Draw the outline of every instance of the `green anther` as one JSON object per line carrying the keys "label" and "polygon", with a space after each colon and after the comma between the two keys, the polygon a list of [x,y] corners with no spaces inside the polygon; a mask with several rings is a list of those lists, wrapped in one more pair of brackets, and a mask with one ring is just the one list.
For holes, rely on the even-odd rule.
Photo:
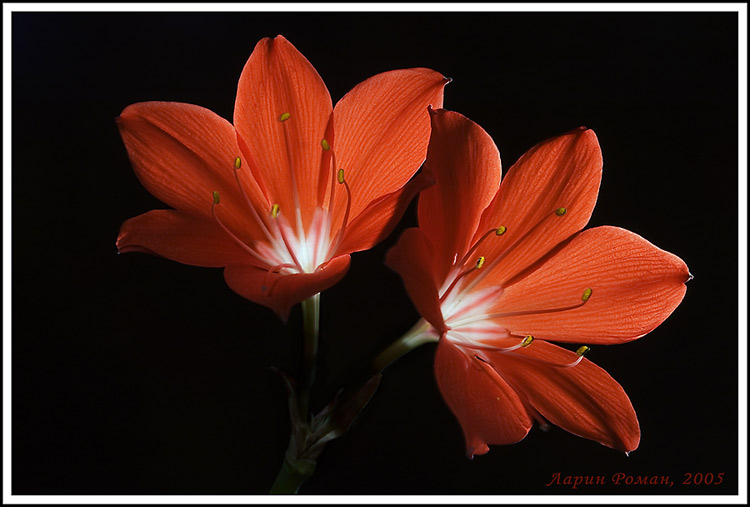
{"label": "green anther", "polygon": [[337,175],[338,182],[339,184],[343,184],[344,182],[344,171],[343,169],[339,169]]}
{"label": "green anther", "polygon": [[287,112],[284,113],[279,116],[279,121],[282,122],[286,121],[287,120],[291,117],[291,114]]}
{"label": "green anther", "polygon": [[583,293],[582,297],[582,301],[584,302],[588,301],[591,296],[593,291],[592,290],[591,288],[587,288]]}
{"label": "green anther", "polygon": [[587,346],[583,345],[577,349],[576,353],[579,357],[582,356],[583,356],[591,349]]}
{"label": "green anther", "polygon": [[278,217],[279,211],[280,209],[278,204],[273,204],[271,212],[272,216],[274,219]]}
{"label": "green anther", "polygon": [[241,159],[240,157],[236,157],[234,161],[234,165],[235,169],[240,169],[241,167]]}
{"label": "green anther", "polygon": [[567,209],[563,207],[561,207],[555,210],[555,214],[558,216],[562,216],[566,214],[567,213]]}
{"label": "green anther", "polygon": [[218,205],[220,201],[219,192],[217,191],[213,191],[213,203],[217,205]]}
{"label": "green anther", "polygon": [[527,335],[523,340],[521,344],[521,347],[527,347],[534,341],[534,337],[531,335]]}
{"label": "green anther", "polygon": [[330,150],[330,146],[327,140],[326,139],[322,139],[321,142],[323,149],[327,151]]}
{"label": "green anther", "polygon": [[484,256],[480,256],[477,261],[476,266],[476,268],[477,270],[482,268],[485,261],[485,257]]}
{"label": "green anther", "polygon": [[496,229],[496,235],[498,236],[502,236],[507,230],[508,229],[504,226],[501,226]]}

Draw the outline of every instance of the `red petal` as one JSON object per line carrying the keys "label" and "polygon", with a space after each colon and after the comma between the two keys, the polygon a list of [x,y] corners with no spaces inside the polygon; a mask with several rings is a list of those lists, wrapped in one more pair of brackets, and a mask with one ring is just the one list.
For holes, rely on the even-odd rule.
{"label": "red petal", "polygon": [[532,425],[532,421],[517,393],[492,367],[456,346],[446,339],[441,339],[438,345],[435,361],[435,375],[440,392],[453,413],[460,422],[466,441],[468,458],[478,454],[484,454],[489,450],[487,445],[500,444],[510,444],[520,441],[526,436]]}
{"label": "red petal", "polygon": [[498,323],[519,335],[531,334],[536,337],[556,341],[611,344],[635,339],[651,331],[667,318],[680,303],[686,291],[685,283],[690,277],[687,266],[679,257],[658,248],[634,233],[616,227],[598,227],[577,234],[527,276],[506,289],[497,305],[498,311],[507,312],[561,308],[582,303],[583,292],[588,288],[593,289],[590,299],[580,308],[550,313],[541,313],[497,319]]}
{"label": "red petal", "polygon": [[440,307],[438,296],[438,287],[433,268],[432,247],[428,243],[421,230],[417,228],[410,228],[405,230],[396,245],[387,253],[386,264],[400,275],[407,291],[418,312],[441,333],[446,329]]}
{"label": "red petal", "polygon": [[575,353],[537,339],[530,346],[516,350],[512,354],[492,353],[487,354],[497,369],[536,410],[552,423],[575,435],[594,440],[609,447],[628,452],[637,448],[640,440],[639,424],[634,410],[628,397],[620,385],[604,370],[584,358],[577,366],[565,368],[556,367],[549,364],[570,364],[579,358]]}
{"label": "red petal", "polygon": [[[503,236],[492,238],[483,245],[483,254],[489,264],[517,241],[522,240],[486,278],[500,285],[542,256],[564,239],[581,230],[589,220],[595,204],[601,179],[602,159],[598,141],[593,131],[581,128],[567,134],[540,143],[520,158],[507,173],[497,195],[483,216],[478,234],[490,229],[502,226],[508,228]],[[559,216],[554,212],[560,208],[565,208],[565,214]]]}
{"label": "red petal", "polygon": [[272,309],[286,322],[292,306],[330,287],[339,281],[349,269],[350,258],[347,254],[332,259],[325,267],[314,273],[284,275],[274,274],[267,276],[267,270],[247,265],[230,265],[225,268],[224,275],[226,282],[235,292],[248,299]]}
{"label": "red petal", "polygon": [[[218,191],[221,203],[217,209],[224,223],[244,239],[261,237],[262,232],[247,208],[247,204],[238,187],[234,172],[234,160],[240,154],[234,129],[227,121],[208,110],[195,105],[169,102],[148,102],[129,105],[117,119],[121,134],[137,176],[144,186],[155,196],[167,204],[187,214],[210,218],[214,191]],[[266,207],[255,181],[244,172],[242,182],[246,192],[256,207]]]}
{"label": "red petal", "polygon": [[[427,106],[442,107],[443,89],[448,80],[435,71],[422,68],[389,71],[376,75],[357,85],[338,102],[334,110],[335,151],[338,167],[345,169],[345,175],[353,195],[351,216],[356,216],[371,202],[402,187],[418,169],[424,160],[430,135],[430,123]],[[334,209],[343,210],[345,203],[343,192],[336,195]]]}
{"label": "red petal", "polygon": [[470,247],[482,213],[497,191],[501,177],[501,165],[498,150],[489,135],[477,124],[457,113],[443,110],[432,111],[432,136],[430,141],[425,170],[433,174],[438,184],[421,193],[419,201],[419,226],[434,248],[432,255],[436,264],[436,275],[441,282],[445,279],[454,262],[464,256]]}
{"label": "red petal", "polygon": [[157,255],[186,264],[207,267],[220,267],[239,262],[252,262],[250,255],[243,250],[213,221],[193,217],[174,210],[155,210],[127,220],[122,226],[117,239],[117,246],[120,253],[125,253],[137,251]]}
{"label": "red petal", "polygon": [[[283,36],[261,39],[243,69],[239,82],[234,115],[234,124],[255,166],[272,203],[279,204],[282,212],[294,217],[294,187],[298,191],[304,224],[309,224],[317,202],[317,180],[323,151],[321,144],[332,109],[330,96],[321,78],[307,59]],[[291,116],[282,123],[280,116],[288,112]]]}
{"label": "red petal", "polygon": [[417,194],[434,183],[432,175],[422,171],[408,183],[400,189],[371,202],[358,216],[353,219],[347,227],[343,241],[338,250],[338,254],[355,252],[369,249],[387,237],[398,223],[408,205]]}

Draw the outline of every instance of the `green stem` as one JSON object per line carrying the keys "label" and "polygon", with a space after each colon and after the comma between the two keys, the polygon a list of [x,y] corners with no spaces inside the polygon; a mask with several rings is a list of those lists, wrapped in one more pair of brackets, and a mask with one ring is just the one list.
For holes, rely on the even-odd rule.
{"label": "green stem", "polygon": [[390,364],[405,355],[412,350],[426,343],[438,341],[439,337],[429,331],[431,327],[424,319],[420,319],[410,330],[401,337],[395,341],[372,361],[372,366],[375,371],[382,371]]}
{"label": "green stem", "polygon": [[290,495],[298,493],[299,489],[306,479],[310,477],[314,470],[314,466],[301,467],[297,466],[287,458],[285,458],[281,468],[269,492],[271,494],[286,494]]}
{"label": "green stem", "polygon": [[319,321],[320,293],[319,293],[301,303],[303,318],[304,342],[304,366],[305,370],[299,397],[300,419],[307,421],[309,416],[309,408],[310,394],[316,373],[319,332]]}

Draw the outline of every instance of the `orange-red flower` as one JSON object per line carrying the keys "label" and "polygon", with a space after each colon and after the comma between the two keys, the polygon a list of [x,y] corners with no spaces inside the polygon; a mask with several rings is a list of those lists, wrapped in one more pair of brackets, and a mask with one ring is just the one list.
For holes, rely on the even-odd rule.
{"label": "orange-red flower", "polygon": [[544,426],[548,421],[572,433],[629,453],[638,446],[640,435],[638,421],[628,397],[616,380],[582,356],[588,347],[572,352],[547,342],[615,344],[637,339],[657,327],[682,301],[690,275],[684,261],[630,232],[616,227],[597,227],[582,232],[594,208],[601,177],[602,158],[595,132],[582,128],[535,146],[510,169],[500,185],[501,170],[499,154],[490,137],[479,126],[455,112],[432,111],[432,133],[425,169],[433,174],[438,184],[422,192],[419,199],[419,227],[406,230],[387,258],[387,264],[399,273],[414,304],[429,325],[424,328],[438,340],[434,371],[440,391],[463,428],[469,457],[488,452],[488,444],[509,444],[525,438],[535,419]]}
{"label": "orange-red flower", "polygon": [[240,295],[271,308],[285,318],[291,306],[336,283],[348,270],[351,252],[367,249],[383,239],[394,227],[411,198],[430,182],[423,174],[409,181],[424,160],[431,126],[426,106],[442,107],[442,92],[447,79],[433,70],[418,68],[381,73],[357,85],[333,107],[329,92],[315,69],[284,37],[261,39],[241,73],[235,105],[234,125],[206,109],[194,105],[169,102],[136,103],[126,108],[118,119],[120,131],[137,176],[146,188],[174,210],[154,210],[124,222],[116,243],[120,252],[142,251],[196,266],[225,267],[225,281]]}

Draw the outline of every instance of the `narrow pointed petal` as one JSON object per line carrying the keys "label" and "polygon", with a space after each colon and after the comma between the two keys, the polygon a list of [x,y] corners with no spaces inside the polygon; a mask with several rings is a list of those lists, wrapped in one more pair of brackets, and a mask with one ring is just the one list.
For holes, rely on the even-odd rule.
{"label": "narrow pointed petal", "polygon": [[585,289],[592,289],[589,300],[578,308],[558,312],[529,314],[496,319],[498,323],[517,334],[530,334],[538,338],[564,342],[610,344],[632,340],[647,334],[665,320],[683,299],[690,274],[686,265],[680,258],[655,246],[636,234],[616,227],[598,227],[581,232],[555,251],[527,276],[506,288],[497,305],[498,311],[509,312],[562,308],[581,303]]}
{"label": "narrow pointed petal", "polygon": [[224,275],[227,284],[240,295],[252,301],[272,309],[286,322],[292,306],[330,287],[339,281],[349,269],[350,258],[347,254],[334,258],[318,271],[311,273],[303,273],[284,275],[276,273],[269,276],[267,270],[247,265],[230,265],[225,268]]}
{"label": "narrow pointed petal", "polygon": [[370,203],[358,216],[353,219],[347,227],[342,243],[339,248],[337,254],[349,253],[368,249],[385,239],[393,230],[398,223],[409,204],[417,194],[434,183],[433,175],[422,171],[403,187]]}
{"label": "narrow pointed petal", "polygon": [[[502,238],[487,244],[485,255],[489,263],[516,242],[520,241],[492,272],[491,282],[501,285],[561,242],[582,229],[588,221],[594,208],[601,179],[602,157],[597,138],[593,131],[582,128],[566,134],[540,143],[520,158],[508,171],[497,195],[483,216],[478,232],[502,226],[507,229]],[[555,213],[563,207],[565,212]]]}
{"label": "narrow pointed petal", "polygon": [[405,230],[398,242],[388,253],[386,257],[386,265],[392,269],[401,276],[408,295],[419,313],[440,332],[446,331],[438,296],[438,283],[434,273],[432,250],[421,230],[417,228],[410,228]]}
{"label": "narrow pointed petal", "polygon": [[491,366],[460,349],[444,338],[438,344],[435,361],[435,377],[441,393],[447,404],[460,423],[465,437],[468,457],[484,454],[489,450],[487,445],[498,444],[510,444],[520,441],[526,436],[532,425],[532,421],[520,398],[514,390]]}
{"label": "narrow pointed petal", "polygon": [[[427,106],[442,107],[444,85],[449,81],[436,71],[422,68],[413,68],[382,73],[372,77],[357,85],[338,102],[333,112],[335,135],[334,148],[339,168],[344,168],[353,196],[351,215],[356,216],[371,202],[402,187],[414,174],[425,159],[430,133],[430,122]],[[344,205],[343,195],[336,195],[335,208],[340,211]]]}
{"label": "narrow pointed petal", "polygon": [[579,358],[575,353],[537,339],[528,347],[516,350],[512,354],[490,353],[490,358],[497,369],[515,385],[521,395],[526,397],[534,408],[550,422],[575,435],[593,440],[612,448],[625,452],[630,452],[638,447],[640,436],[638,420],[629,398],[620,385],[604,370],[585,358],[576,366],[567,368],[554,367],[549,364],[570,364]]}
{"label": "narrow pointed petal", "polygon": [[[235,159],[241,154],[237,144],[235,131],[231,124],[209,110],[195,105],[170,102],[144,102],[128,106],[117,119],[118,126],[136,174],[146,189],[160,200],[186,214],[210,218],[214,191],[218,191],[221,199],[221,216],[225,224],[244,239],[261,237],[262,232],[247,210],[247,203],[239,190],[234,172]],[[241,183],[253,206],[265,208],[258,185],[246,174]]]}
{"label": "narrow pointed petal", "polygon": [[186,264],[207,267],[222,267],[232,263],[252,262],[252,258],[213,221],[193,217],[174,210],[154,210],[128,220],[122,226],[117,239],[117,246],[119,253],[138,252],[148,253]]}
{"label": "narrow pointed petal", "polygon": [[434,248],[433,254],[436,264],[436,274],[439,280],[443,281],[456,260],[461,258],[469,250],[482,213],[497,191],[500,184],[501,174],[501,165],[499,153],[492,139],[480,126],[458,113],[442,110],[432,110],[432,132],[425,170],[434,175],[437,184],[421,193],[419,203],[419,221],[420,227]]}
{"label": "narrow pointed petal", "polygon": [[[304,223],[308,224],[316,205],[318,177],[322,152],[321,144],[332,109],[330,96],[320,76],[307,59],[283,36],[261,39],[243,69],[239,82],[234,115],[234,123],[244,148],[250,152],[246,155],[252,159],[268,195],[268,199],[281,207],[282,211],[294,209],[294,187],[298,191]],[[281,115],[287,113],[289,118],[280,122]]]}

